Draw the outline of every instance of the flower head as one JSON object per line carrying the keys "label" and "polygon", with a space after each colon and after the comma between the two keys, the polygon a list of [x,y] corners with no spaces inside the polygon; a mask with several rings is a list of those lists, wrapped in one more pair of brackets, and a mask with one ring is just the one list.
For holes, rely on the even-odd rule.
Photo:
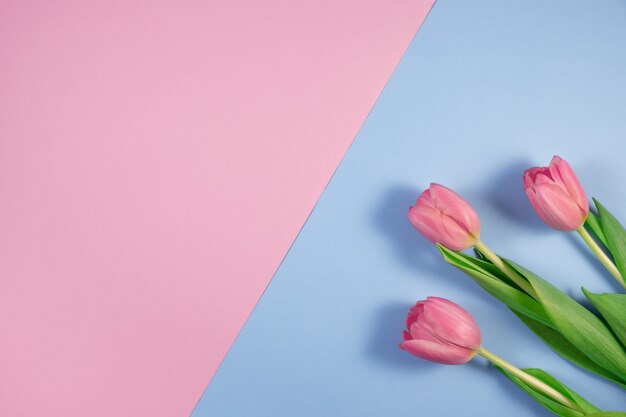
{"label": "flower head", "polygon": [[531,204],[541,219],[549,226],[557,230],[572,231],[580,227],[585,221],[589,212],[589,205],[584,191],[570,165],[564,159],[554,155],[548,167],[534,167],[525,171],[523,177],[524,188]]}
{"label": "flower head", "polygon": [[473,358],[481,347],[481,336],[479,328],[471,315],[458,305],[448,300],[437,297],[428,297],[427,300],[419,301],[411,308],[406,320],[406,329],[403,333],[403,341],[398,347],[418,357],[431,361],[444,364],[464,364]]}
{"label": "flower head", "polygon": [[466,249],[474,245],[480,234],[480,223],[478,215],[472,206],[453,190],[438,184],[433,184],[418,197],[414,206],[409,209],[408,217],[413,226],[427,239],[432,242],[441,244],[449,249],[457,251]]}

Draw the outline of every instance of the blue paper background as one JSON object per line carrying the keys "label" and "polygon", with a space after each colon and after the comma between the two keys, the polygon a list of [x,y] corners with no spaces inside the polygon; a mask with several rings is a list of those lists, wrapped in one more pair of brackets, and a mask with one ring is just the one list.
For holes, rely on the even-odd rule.
{"label": "blue paper background", "polygon": [[481,326],[486,347],[521,367],[542,367],[604,409],[626,409],[625,392],[563,361],[540,342],[506,308],[480,290],[470,279],[442,262],[435,248],[409,226],[406,211],[430,181],[446,184],[465,196],[481,215],[483,240],[493,249],[521,263],[578,298],[580,285],[596,292],[619,290],[574,234],[557,233],[542,225],[528,204],[521,185],[521,172],[531,165],[546,165],[553,154],[558,153],[571,163],[589,194],[597,197],[622,220],[626,222],[625,161],[626,113],[626,3],[622,1],[485,1],[439,0],[411,45],[289,253],[194,411],[193,417],[270,417],[466,415],[499,416],[550,415],[480,358],[465,366],[444,366],[425,362],[397,349],[406,312],[412,303],[429,295],[448,297],[466,308]]}

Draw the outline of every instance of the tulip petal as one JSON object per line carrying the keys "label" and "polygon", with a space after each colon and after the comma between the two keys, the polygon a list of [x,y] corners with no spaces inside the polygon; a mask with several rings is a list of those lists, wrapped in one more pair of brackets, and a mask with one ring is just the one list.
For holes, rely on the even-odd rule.
{"label": "tulip petal", "polygon": [[473,317],[462,308],[456,304],[447,300],[436,297],[429,297],[423,312],[419,317],[416,325],[420,326],[434,334],[438,338],[453,344],[473,350],[478,349],[481,344],[481,336],[480,331]]}
{"label": "tulip petal", "polygon": [[558,186],[564,190],[562,191],[567,191],[563,185],[562,187],[560,183],[555,182],[552,176],[549,172],[542,172],[537,174],[535,177],[535,181],[534,186],[546,184],[550,184]]}
{"label": "tulip petal", "polygon": [[477,213],[473,207],[461,196],[454,191],[446,187],[439,184],[434,183],[430,185],[430,197],[434,206],[440,209],[446,215],[451,218],[469,233],[477,237],[480,230],[480,221]]}
{"label": "tulip petal", "polygon": [[430,189],[426,189],[425,191],[421,193],[416,202],[416,206],[424,206],[434,208],[436,208],[433,203],[430,193]]}
{"label": "tulip petal", "polygon": [[417,205],[410,208],[408,216],[410,221],[413,225],[425,238],[434,243],[437,243],[438,237],[442,233],[440,226],[441,222],[440,220],[441,212],[437,209],[433,207],[423,205],[419,206]]}
{"label": "tulip petal", "polygon": [[545,222],[544,218],[540,212],[540,208],[537,204],[535,200],[536,198],[536,191],[535,189],[531,187],[526,189],[526,193],[528,198],[531,205],[535,211],[544,222]]}
{"label": "tulip petal", "polygon": [[408,218],[413,225],[425,238],[434,243],[439,243],[453,250],[463,250],[473,245],[473,239],[468,232],[451,219],[446,216],[439,210],[433,207],[421,206],[416,205],[409,210]]}
{"label": "tulip petal", "polygon": [[401,343],[399,347],[407,352],[424,359],[434,362],[444,364],[462,364],[467,362],[475,356],[475,352],[450,344],[444,344],[427,340],[419,340],[413,339]]}
{"label": "tulip petal", "polygon": [[554,156],[550,164],[550,168],[551,172],[555,172],[561,182],[569,194],[584,212],[588,215],[589,205],[585,192],[568,162],[558,156]]}
{"label": "tulip petal", "polygon": [[543,221],[551,227],[558,230],[571,231],[579,227],[584,221],[586,216],[578,205],[560,186],[553,184],[541,184],[527,190],[527,194],[531,203]]}
{"label": "tulip petal", "polygon": [[439,220],[443,232],[440,237],[440,243],[450,249],[458,251],[466,249],[473,246],[475,238],[474,235],[468,233],[468,231],[460,225],[453,219],[442,213]]}
{"label": "tulip petal", "polygon": [[424,191],[417,200],[415,206],[411,207],[408,214],[408,218],[415,228],[423,234],[425,238],[434,243],[439,243],[453,250],[459,251],[473,246],[480,233],[480,224],[477,213],[462,197],[446,187],[436,184],[431,184],[430,188]]}
{"label": "tulip petal", "polygon": [[430,341],[440,343],[448,343],[443,339],[438,337],[430,330],[424,327],[419,323],[415,322],[409,330],[409,334],[411,337],[411,339],[422,340]]}
{"label": "tulip petal", "polygon": [[555,181],[560,183],[563,184],[563,181],[559,172],[558,165],[565,161],[563,160],[559,157],[555,155],[552,159],[548,167],[547,167]]}
{"label": "tulip petal", "polygon": [[533,167],[528,169],[524,172],[523,177],[524,188],[526,189],[533,186],[534,185],[536,176],[544,170],[546,168],[538,167]]}
{"label": "tulip petal", "polygon": [[420,301],[413,305],[408,314],[406,320],[406,329],[410,329],[412,324],[416,322],[419,316],[422,312],[424,308],[424,303],[425,305],[426,301]]}

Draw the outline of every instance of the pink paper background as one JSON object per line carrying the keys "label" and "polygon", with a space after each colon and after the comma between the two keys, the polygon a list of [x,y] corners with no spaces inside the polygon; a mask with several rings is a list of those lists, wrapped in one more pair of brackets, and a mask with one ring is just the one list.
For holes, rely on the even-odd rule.
{"label": "pink paper background", "polygon": [[327,0],[314,2],[254,1],[40,1],[6,0],[0,3],[0,329],[0,416],[92,417],[187,416],[271,277],[434,0],[383,1]]}

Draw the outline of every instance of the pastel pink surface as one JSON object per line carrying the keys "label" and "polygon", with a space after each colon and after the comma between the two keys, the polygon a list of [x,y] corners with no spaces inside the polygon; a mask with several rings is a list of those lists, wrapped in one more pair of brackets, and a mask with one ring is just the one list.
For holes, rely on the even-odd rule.
{"label": "pastel pink surface", "polygon": [[187,416],[266,286],[406,47],[431,7],[433,0],[370,1],[168,1],[64,1],[63,6],[47,1],[6,0],[0,3],[0,283],[0,415],[62,417]]}

